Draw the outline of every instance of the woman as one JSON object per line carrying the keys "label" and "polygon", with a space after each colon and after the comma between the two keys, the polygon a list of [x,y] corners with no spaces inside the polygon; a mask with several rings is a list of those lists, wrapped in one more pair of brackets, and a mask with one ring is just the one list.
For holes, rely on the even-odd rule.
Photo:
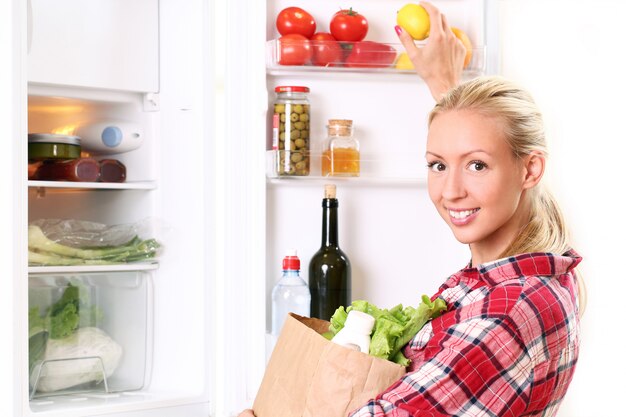
{"label": "woman", "polygon": [[504,79],[485,77],[462,84],[445,94],[430,114],[427,145],[428,189],[431,200],[458,240],[469,245],[471,253],[470,265],[448,278],[436,295],[448,302],[448,312],[426,325],[407,346],[404,353],[412,362],[408,375],[351,416],[535,416],[554,415],[572,378],[578,355],[578,331],[577,284],[574,270],[581,258],[569,247],[563,219],[556,203],[540,182],[544,171],[546,151],[541,116],[528,94]]}
{"label": "woman", "polygon": [[[471,261],[467,266],[447,279],[436,295],[448,303],[448,311],[426,325],[406,347],[404,353],[412,362],[407,374],[375,399],[352,413],[351,417],[380,416],[548,416],[555,414],[572,378],[578,355],[578,330],[579,324],[577,280],[574,271],[581,259],[569,246],[565,225],[557,204],[541,183],[546,161],[546,146],[541,115],[529,94],[504,79],[492,77],[479,78],[457,86],[464,55],[463,47],[454,38],[443,16],[429,4],[422,3],[431,15],[430,45],[436,45],[439,52],[429,47],[418,50],[405,32],[397,31],[420,76],[425,80],[438,103],[430,114],[426,156],[429,197],[459,242],[470,245]],[[241,416],[252,416],[251,409]]]}

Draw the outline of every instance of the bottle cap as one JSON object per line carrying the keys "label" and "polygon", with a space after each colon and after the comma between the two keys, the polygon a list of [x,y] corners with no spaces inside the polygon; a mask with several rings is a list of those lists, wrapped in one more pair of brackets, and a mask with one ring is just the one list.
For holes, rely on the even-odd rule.
{"label": "bottle cap", "polygon": [[300,261],[297,255],[297,251],[295,249],[291,249],[287,251],[287,255],[284,257],[283,262],[283,270],[300,270]]}
{"label": "bottle cap", "polygon": [[302,92],[307,93],[311,90],[307,87],[303,86],[279,86],[275,87],[275,92],[279,93],[284,92]]}
{"label": "bottle cap", "polygon": [[355,310],[351,310],[348,314],[345,323],[345,327],[348,327],[359,334],[370,335],[371,332],[375,323],[375,318],[369,314],[359,311]]}

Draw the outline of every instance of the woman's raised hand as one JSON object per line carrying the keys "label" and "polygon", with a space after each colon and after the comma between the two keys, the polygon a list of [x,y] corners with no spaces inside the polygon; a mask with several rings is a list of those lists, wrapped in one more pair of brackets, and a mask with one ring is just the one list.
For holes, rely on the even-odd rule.
{"label": "woman's raised hand", "polygon": [[255,417],[254,413],[252,409],[247,409],[241,412],[238,417]]}
{"label": "woman's raised hand", "polygon": [[395,28],[399,38],[415,68],[416,72],[427,84],[434,99],[438,100],[451,88],[459,84],[461,77],[466,51],[464,45],[454,34],[448,24],[445,16],[435,6],[423,0],[420,4],[428,12],[430,20],[430,32],[427,43],[422,47],[417,47],[409,33],[404,30],[399,26]]}

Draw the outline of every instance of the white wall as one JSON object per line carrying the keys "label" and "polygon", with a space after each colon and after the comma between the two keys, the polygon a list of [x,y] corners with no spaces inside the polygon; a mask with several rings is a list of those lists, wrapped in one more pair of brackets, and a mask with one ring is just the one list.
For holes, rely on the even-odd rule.
{"label": "white wall", "polygon": [[624,125],[626,118],[624,67],[626,51],[626,39],[622,28],[626,14],[626,3],[616,0],[584,1],[574,0],[499,0],[502,74],[520,83],[529,89],[544,112],[551,153],[548,181],[560,201],[574,236],[574,245],[584,258],[581,266],[588,289],[588,306],[582,320],[582,346],[575,377],[560,412],[559,417],[626,416],[623,378],[626,373],[624,317],[623,299],[626,292],[626,274],[623,264],[626,221],[623,215],[625,186],[624,157],[626,149],[626,136]]}

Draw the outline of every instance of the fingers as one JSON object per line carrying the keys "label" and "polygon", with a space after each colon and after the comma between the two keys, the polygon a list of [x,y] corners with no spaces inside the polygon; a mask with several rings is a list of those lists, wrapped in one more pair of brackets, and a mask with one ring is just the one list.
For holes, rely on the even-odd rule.
{"label": "fingers", "polygon": [[443,14],[441,14],[442,28],[443,31],[447,33],[451,33],[451,29],[449,25],[448,24],[446,16]]}
{"label": "fingers", "polygon": [[424,7],[428,14],[430,19],[430,32],[429,37],[438,36],[444,33],[444,29],[442,19],[442,15],[440,11],[434,6],[430,3],[425,1],[420,1],[420,5]]}
{"label": "fingers", "polygon": [[406,51],[408,56],[412,59],[420,54],[419,48],[415,44],[413,39],[409,33],[401,28],[400,26],[396,26],[395,29],[402,44]]}

